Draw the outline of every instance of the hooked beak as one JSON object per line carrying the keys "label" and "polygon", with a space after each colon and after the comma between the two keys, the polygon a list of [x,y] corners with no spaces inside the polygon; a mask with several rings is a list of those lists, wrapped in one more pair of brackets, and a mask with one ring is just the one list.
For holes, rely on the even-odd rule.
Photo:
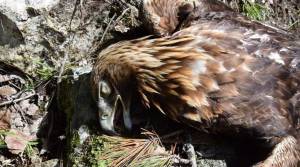
{"label": "hooked beak", "polygon": [[[98,105],[99,109],[98,114],[99,112],[99,119],[100,125],[103,131],[104,130],[107,134],[112,135],[118,135],[114,128],[114,122],[115,110],[109,107],[104,104],[104,102],[99,100]],[[103,103],[104,105],[102,105]]]}
{"label": "hooked beak", "polygon": [[[131,105],[130,99],[132,98],[127,99],[130,100],[125,104],[120,95],[118,95],[120,101],[122,105],[123,111],[123,119],[126,130],[130,132],[132,129],[132,122],[130,116],[130,103]],[[117,107],[116,105],[115,107]]]}
{"label": "hooked beak", "polygon": [[119,135],[115,130],[113,124],[113,116],[108,116],[108,117],[103,119],[100,115],[100,124],[102,128],[102,130],[103,130],[109,135],[117,136]]}
{"label": "hooked beak", "polygon": [[126,103],[125,104],[121,96],[118,94],[113,104],[113,106],[109,106],[99,94],[98,99],[98,106],[99,112],[98,110],[99,115],[99,119],[100,125],[104,131],[110,135],[119,135],[115,130],[114,121],[116,113],[119,108],[118,109],[119,102],[121,105],[121,111],[123,115],[123,119],[125,127],[127,131],[131,131],[132,129],[132,122],[130,116],[130,100]]}

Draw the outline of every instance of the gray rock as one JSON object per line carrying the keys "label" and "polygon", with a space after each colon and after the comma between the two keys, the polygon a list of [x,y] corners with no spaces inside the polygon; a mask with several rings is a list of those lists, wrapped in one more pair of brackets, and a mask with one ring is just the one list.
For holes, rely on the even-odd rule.
{"label": "gray rock", "polygon": [[1,13],[0,14],[0,45],[7,45],[11,47],[14,47],[24,43],[24,39],[20,31],[15,23],[5,15]]}
{"label": "gray rock", "polygon": [[47,161],[46,161],[41,164],[41,167],[59,167],[60,166],[59,161],[60,163],[59,159],[52,159]]}
{"label": "gray rock", "polygon": [[32,15],[28,14],[27,8],[33,8],[39,10],[45,10],[49,11],[52,8],[59,3],[59,0],[12,0],[0,0],[0,12],[4,13],[5,15],[9,16],[9,18],[16,22],[19,21],[25,21]]}
{"label": "gray rock", "polygon": [[226,160],[222,160],[206,159],[198,159],[197,162],[197,166],[202,167],[227,167],[227,165],[225,161]]}

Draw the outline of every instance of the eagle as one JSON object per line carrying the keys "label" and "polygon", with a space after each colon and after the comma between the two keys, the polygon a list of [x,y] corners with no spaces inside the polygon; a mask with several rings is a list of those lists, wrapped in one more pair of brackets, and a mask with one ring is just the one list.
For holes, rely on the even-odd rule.
{"label": "eagle", "polygon": [[136,39],[119,42],[111,45],[100,52],[96,60],[91,76],[91,82],[98,109],[99,121],[102,129],[108,133],[116,134],[114,120],[118,109],[122,112],[125,126],[128,130],[132,129],[131,113],[132,106],[136,103],[141,104],[140,110],[158,110],[174,121],[190,126],[198,130],[216,134],[245,135],[267,141],[272,149],[271,155],[255,166],[274,167],[296,167],[300,165],[300,50],[300,41],[280,30],[250,20],[232,10],[220,2],[204,0],[191,1],[152,0],[144,0],[144,9],[148,11],[147,17],[151,20],[152,29],[159,37],[148,36]]}

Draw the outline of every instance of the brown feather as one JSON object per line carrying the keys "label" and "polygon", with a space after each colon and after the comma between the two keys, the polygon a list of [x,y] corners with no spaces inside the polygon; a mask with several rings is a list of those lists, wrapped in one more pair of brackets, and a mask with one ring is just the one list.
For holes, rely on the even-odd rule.
{"label": "brown feather", "polygon": [[100,78],[107,78],[117,89],[125,89],[123,85],[137,85],[126,92],[136,92],[145,108],[155,108],[174,120],[194,127],[199,130],[208,129],[213,133],[223,133],[230,132],[238,133],[242,130],[252,135],[252,137],[278,139],[275,148],[269,158],[261,164],[268,166],[270,162],[274,161],[273,165],[283,167],[287,159],[281,154],[282,150],[287,152],[291,160],[287,166],[291,167],[299,164],[300,150],[295,146],[300,140],[300,99],[298,95],[300,88],[300,42],[293,39],[286,34],[276,30],[248,20],[219,3],[214,1],[202,0],[197,0],[196,7],[190,13],[182,25],[180,31],[173,33],[179,23],[178,18],[178,7],[187,4],[179,0],[173,3],[169,0],[148,0],[145,9],[153,13],[153,30],[165,37],[154,39],[144,38],[122,42],[112,45],[100,53],[95,64],[92,76],[92,83],[95,87]]}

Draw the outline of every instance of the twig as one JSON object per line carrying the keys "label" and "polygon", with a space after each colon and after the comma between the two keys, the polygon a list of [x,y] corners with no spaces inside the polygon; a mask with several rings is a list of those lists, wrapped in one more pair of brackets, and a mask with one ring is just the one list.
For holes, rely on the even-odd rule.
{"label": "twig", "polygon": [[115,21],[114,26],[118,23],[117,22],[121,20],[122,18],[130,8],[128,8],[124,10],[121,14]]}
{"label": "twig", "polygon": [[16,99],[9,100],[4,102],[0,103],[0,107],[14,103],[16,103],[21,101],[32,97],[36,95],[36,93],[34,93],[27,95],[27,96]]}
{"label": "twig", "polygon": [[4,34],[5,34],[5,30],[3,24],[2,19],[0,19],[1,27],[2,29]]}
{"label": "twig", "polygon": [[271,25],[266,24],[258,21],[252,21],[259,24],[260,24],[269,28],[283,34],[290,35],[291,33],[286,31],[286,30],[279,28],[275,27]]}
{"label": "twig", "polygon": [[[71,42],[73,42],[75,36],[75,32],[69,41],[65,41],[60,47],[59,45],[59,51],[63,51],[64,57],[63,56],[63,61],[62,61],[60,70],[58,76],[57,83],[60,83],[62,79],[62,73],[63,75],[65,65],[67,60],[69,56],[68,57],[68,53],[66,53],[66,46],[68,46],[68,50],[69,52],[71,45],[70,47]],[[59,52],[57,52],[57,55],[59,55]]]}
{"label": "twig", "polygon": [[110,20],[104,32],[100,41],[100,45],[102,43],[106,34],[110,28],[110,27],[112,23],[112,22],[116,16],[116,14],[114,14],[112,18]]}
{"label": "twig", "polygon": [[20,106],[14,103],[13,107],[14,107],[16,111],[18,111],[21,116],[21,117],[26,124],[28,125],[28,122]]}
{"label": "twig", "polygon": [[21,90],[21,88],[15,84],[10,81],[7,82],[10,84],[10,85],[18,90]]}
{"label": "twig", "polygon": [[294,26],[298,24],[299,22],[300,24],[300,20],[296,21],[289,26],[288,29],[289,30]]}
{"label": "twig", "polygon": [[57,82],[58,83],[60,83],[62,79],[62,73],[63,75],[65,65],[68,58],[68,54],[64,52],[64,56],[61,66],[58,77]]}
{"label": "twig", "polygon": [[72,21],[75,15],[77,8],[77,7],[80,2],[80,0],[76,0],[75,2],[73,11],[71,17],[69,25],[69,29],[71,30],[71,27]]}

